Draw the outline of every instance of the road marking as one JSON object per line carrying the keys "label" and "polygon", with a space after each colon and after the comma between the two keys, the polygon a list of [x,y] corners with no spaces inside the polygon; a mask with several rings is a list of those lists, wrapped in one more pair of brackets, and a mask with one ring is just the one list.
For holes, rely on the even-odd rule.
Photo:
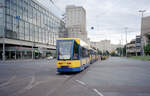
{"label": "road marking", "polygon": [[34,76],[31,76],[31,80],[28,84],[28,85],[18,92],[13,94],[13,95],[17,96],[16,95],[18,96],[18,94],[21,94],[27,91],[28,90],[29,90],[35,87],[40,84],[47,82],[49,81],[37,81],[37,83]]}
{"label": "road marking", "polygon": [[83,85],[87,85],[85,83],[79,80],[76,80],[77,82]]}
{"label": "road marking", "polygon": [[35,81],[35,77],[34,76],[30,76],[31,78],[31,80],[26,87],[25,87],[19,91],[11,95],[14,96],[19,96],[17,95],[25,92],[25,91],[31,89],[32,87],[32,85]]}
{"label": "road marking", "polygon": [[11,83],[16,77],[17,76],[15,76],[11,77],[8,81],[9,82],[6,82],[0,85],[0,87],[3,87]]}
{"label": "road marking", "polygon": [[100,96],[105,96],[96,89],[93,89],[93,91],[94,91]]}
{"label": "road marking", "polygon": [[70,76],[65,75],[64,74],[65,78],[69,78]]}
{"label": "road marking", "polygon": [[27,89],[28,89],[28,90],[32,88],[33,86],[34,81],[35,83],[35,77],[34,76],[30,77],[32,78],[28,85],[24,88]]}

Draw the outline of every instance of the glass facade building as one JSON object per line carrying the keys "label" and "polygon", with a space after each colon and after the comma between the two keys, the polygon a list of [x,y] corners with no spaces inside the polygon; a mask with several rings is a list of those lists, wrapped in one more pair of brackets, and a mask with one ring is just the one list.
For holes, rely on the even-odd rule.
{"label": "glass facade building", "polygon": [[[60,37],[59,36],[59,34],[63,34],[62,30],[66,31],[65,30],[65,25],[61,19],[56,16],[43,6],[38,2],[35,0],[0,0],[0,21],[6,20],[4,21],[6,22],[0,22],[0,38],[4,37],[3,36],[3,32],[5,32],[5,38],[9,39],[25,41],[26,42],[30,42],[35,43],[31,46],[30,44],[29,47],[36,47],[39,49],[37,46],[33,46],[36,44],[40,44],[51,45],[55,46],[56,44],[56,38]],[[5,11],[3,13],[3,7]],[[42,46],[39,47],[42,48]],[[28,46],[27,44],[26,46]],[[22,45],[21,47],[23,47]],[[44,46],[43,48],[45,48]]]}
{"label": "glass facade building", "polygon": [[4,3],[4,1],[2,0],[0,0],[0,37],[4,36],[3,35],[3,21],[4,13],[3,15],[4,11],[3,9]]}

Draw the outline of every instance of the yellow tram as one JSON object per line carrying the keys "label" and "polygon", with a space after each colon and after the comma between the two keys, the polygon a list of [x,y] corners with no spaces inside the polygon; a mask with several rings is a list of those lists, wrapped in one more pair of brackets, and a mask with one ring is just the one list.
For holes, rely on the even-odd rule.
{"label": "yellow tram", "polygon": [[87,67],[88,67],[90,63],[92,63],[97,60],[96,55],[97,55],[95,50],[91,49],[90,46],[78,38],[59,38],[58,40],[57,38],[57,43],[56,47],[57,53],[57,71],[60,72],[78,72],[83,70]]}

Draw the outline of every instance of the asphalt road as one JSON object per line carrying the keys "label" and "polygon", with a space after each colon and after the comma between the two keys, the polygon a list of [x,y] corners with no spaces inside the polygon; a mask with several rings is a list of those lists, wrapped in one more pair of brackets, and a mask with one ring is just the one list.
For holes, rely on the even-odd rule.
{"label": "asphalt road", "polygon": [[131,59],[122,58],[116,57],[111,57],[107,60],[103,61],[98,61],[93,64],[90,66],[85,70],[83,72],[71,74],[58,74],[56,71],[56,63],[55,65],[56,60],[48,60],[20,61],[6,62],[4,63],[0,62],[0,96],[150,96],[150,62],[148,61],[142,61]]}

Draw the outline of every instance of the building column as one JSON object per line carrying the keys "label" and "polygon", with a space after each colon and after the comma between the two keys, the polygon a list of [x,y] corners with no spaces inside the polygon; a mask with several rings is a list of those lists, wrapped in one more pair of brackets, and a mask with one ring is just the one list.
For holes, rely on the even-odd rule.
{"label": "building column", "polygon": [[9,51],[9,59],[11,59],[11,51]]}
{"label": "building column", "polygon": [[20,53],[21,57],[22,60],[22,50]]}
{"label": "building column", "polygon": [[15,61],[16,59],[16,53],[17,53],[15,49]]}
{"label": "building column", "polygon": [[32,59],[34,59],[34,57],[33,54],[34,56],[33,49],[33,45],[32,47]]}

